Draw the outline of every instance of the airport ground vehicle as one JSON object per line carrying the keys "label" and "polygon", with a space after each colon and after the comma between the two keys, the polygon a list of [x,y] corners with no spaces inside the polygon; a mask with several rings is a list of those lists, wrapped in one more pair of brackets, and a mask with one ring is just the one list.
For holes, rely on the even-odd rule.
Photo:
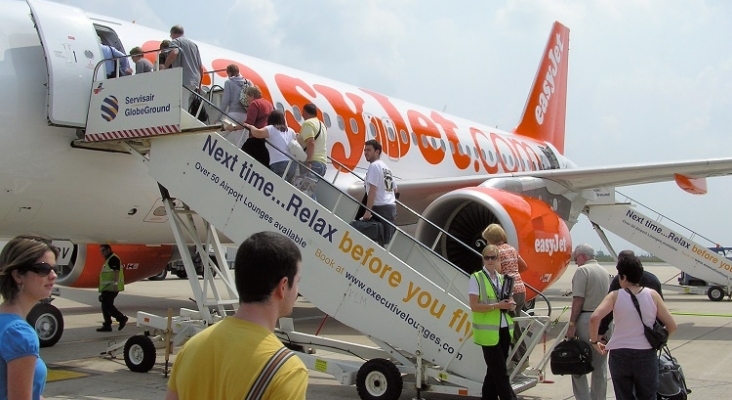
{"label": "airport ground vehicle", "polygon": [[[710,300],[715,301],[721,301],[726,296],[731,296],[732,294],[729,289],[721,285],[703,280],[682,271],[678,277],[678,282],[687,293],[698,293],[696,292],[706,293]],[[709,247],[709,250],[721,255],[730,260],[732,260],[732,247],[714,246],[716,247]]]}

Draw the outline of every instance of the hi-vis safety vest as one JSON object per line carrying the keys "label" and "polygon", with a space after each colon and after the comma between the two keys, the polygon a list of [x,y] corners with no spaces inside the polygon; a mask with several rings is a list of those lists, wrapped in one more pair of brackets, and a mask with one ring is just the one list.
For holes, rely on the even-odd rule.
{"label": "hi-vis safety vest", "polygon": [[[109,261],[114,257],[119,258],[116,254],[112,254],[109,258],[106,259],[104,264],[101,270],[99,280],[99,291],[115,291],[114,285],[115,271],[109,265]],[[117,291],[124,291],[124,275],[123,268],[120,261],[120,267],[117,286]]]}
{"label": "hi-vis safety vest", "polygon": [[[474,343],[483,346],[492,346],[497,344],[499,340],[499,332],[501,321],[501,310],[497,308],[495,310],[487,312],[472,312],[473,323],[472,327]],[[479,303],[484,304],[498,304],[497,296],[488,277],[482,269],[473,275],[478,283],[479,291]],[[510,314],[505,314],[510,332],[510,336],[513,337],[513,321]],[[499,274],[499,285],[503,284],[503,276]]]}

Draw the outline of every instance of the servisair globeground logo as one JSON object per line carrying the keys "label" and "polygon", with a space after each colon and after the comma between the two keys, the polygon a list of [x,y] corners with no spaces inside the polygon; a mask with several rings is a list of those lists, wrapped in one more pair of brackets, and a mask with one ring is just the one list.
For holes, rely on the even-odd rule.
{"label": "servisair globeground logo", "polygon": [[116,118],[117,114],[119,110],[119,104],[118,99],[114,96],[108,96],[102,101],[101,110],[101,115],[103,119],[109,122]]}

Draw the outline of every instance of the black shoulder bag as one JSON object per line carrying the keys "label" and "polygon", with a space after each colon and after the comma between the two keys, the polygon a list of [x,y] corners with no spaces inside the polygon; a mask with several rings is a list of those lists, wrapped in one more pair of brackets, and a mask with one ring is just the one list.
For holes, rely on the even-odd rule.
{"label": "black shoulder bag", "polygon": [[664,326],[659,323],[658,320],[654,320],[654,324],[652,328],[650,328],[643,323],[642,316],[637,298],[635,296],[627,287],[626,290],[630,296],[637,311],[643,325],[645,337],[654,350],[661,350],[667,344],[668,338],[668,333]]}

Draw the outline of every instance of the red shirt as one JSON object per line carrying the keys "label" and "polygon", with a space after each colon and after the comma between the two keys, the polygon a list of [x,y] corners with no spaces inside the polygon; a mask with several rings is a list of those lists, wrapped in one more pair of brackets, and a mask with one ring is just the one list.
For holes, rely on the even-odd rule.
{"label": "red shirt", "polygon": [[260,99],[256,99],[250,103],[247,112],[247,116],[245,123],[255,126],[257,128],[262,128],[267,125],[267,120],[269,115],[274,109],[273,105],[268,101],[262,98],[258,98]]}

